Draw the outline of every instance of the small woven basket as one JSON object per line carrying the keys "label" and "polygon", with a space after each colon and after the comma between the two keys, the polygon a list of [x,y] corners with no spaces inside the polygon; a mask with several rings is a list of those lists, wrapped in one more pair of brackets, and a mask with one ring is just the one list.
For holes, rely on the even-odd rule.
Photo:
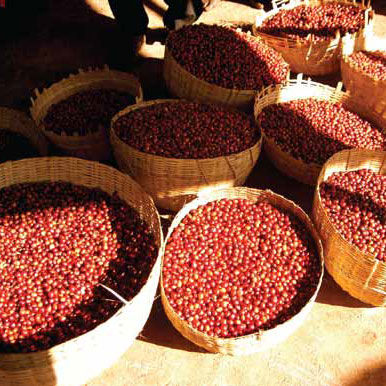
{"label": "small woven basket", "polygon": [[[386,114],[386,80],[375,79],[362,71],[359,66],[349,60],[349,55],[343,55],[341,61],[341,73],[343,82],[345,87],[356,101],[367,110],[372,110],[382,115]],[[385,52],[375,51],[371,53],[375,55],[380,54],[385,55]]]}
{"label": "small woven basket", "polygon": [[[69,386],[83,384],[110,366],[127,350],[143,327],[149,315],[158,284],[160,271],[161,251],[160,251],[147,281],[138,294],[120,309],[109,319],[92,330],[80,336],[46,350],[24,354],[0,354],[0,385],[58,385]],[[20,183],[28,183],[48,181],[63,181],[92,188],[99,188],[109,194],[118,193],[119,197],[136,209],[140,216],[148,225],[153,233],[157,247],[161,248],[163,241],[159,215],[152,200],[139,186],[135,181],[114,169],[105,165],[76,158],[54,157],[50,158],[37,158],[5,163],[0,165],[0,188]]]}
{"label": "small woven basket", "polygon": [[[312,97],[321,100],[326,100],[335,103],[340,102],[351,111],[355,112],[360,111],[361,116],[375,124],[379,127],[386,129],[386,114],[380,115],[374,111],[363,109],[351,95],[342,91],[342,83],[339,82],[335,89],[326,85],[309,80],[304,80],[302,74],[298,74],[297,78],[289,81],[286,84],[268,87],[262,90],[256,97],[254,113],[257,121],[260,127],[258,117],[264,108],[272,104],[278,104],[288,102],[292,100],[303,99]],[[260,126],[264,140],[264,148],[268,156],[277,169],[288,176],[293,178],[300,182],[310,185],[315,185],[323,165],[312,163],[306,163],[302,160],[296,159],[289,153],[282,151],[273,139],[266,135]]]}
{"label": "small woven basket", "polygon": [[205,159],[185,159],[169,158],[145,153],[137,150],[123,142],[115,133],[114,124],[120,117],[138,109],[162,103],[178,103],[180,100],[167,99],[145,102],[128,107],[113,117],[111,127],[110,138],[115,158],[121,171],[130,174],[154,200],[157,206],[174,211],[179,210],[185,203],[194,199],[199,192],[242,185],[254,167],[260,154],[262,141],[261,137],[255,145],[248,149],[232,155]]}
{"label": "small woven basket", "polygon": [[163,255],[169,238],[175,229],[189,212],[197,208],[210,202],[226,198],[231,199],[246,199],[255,202],[263,201],[268,202],[277,207],[288,211],[293,214],[303,222],[313,238],[319,254],[320,260],[320,277],[319,282],[314,294],[304,306],[301,311],[288,320],[269,330],[261,330],[255,333],[235,338],[218,338],[207,335],[198,331],[181,319],[171,306],[165,294],[163,283],[162,269],[161,272],[161,298],[165,312],[172,324],[183,336],[197,345],[211,352],[232,355],[242,355],[249,354],[266,350],[283,341],[289,337],[304,321],[311,309],[321,285],[323,274],[323,252],[321,243],[318,235],[310,219],[301,208],[291,201],[283,197],[268,190],[261,190],[241,187],[228,189],[219,190],[207,195],[202,195],[182,208],[175,217],[169,229],[163,248]]}
{"label": "small woven basket", "polygon": [[[172,96],[198,102],[220,104],[239,109],[243,111],[250,112],[253,107],[254,98],[256,94],[256,90],[240,90],[221,87],[198,78],[181,66],[175,59],[170,51],[166,41],[163,72],[167,88]],[[290,74],[288,70],[288,79]]]}
{"label": "small woven basket", "polygon": [[28,139],[30,143],[38,152],[42,156],[46,156],[48,153],[48,144],[44,136],[37,128],[32,119],[30,119],[27,115],[20,111],[4,107],[0,107],[0,129],[5,129],[19,134],[23,136]]}
{"label": "small woven basket", "polygon": [[66,154],[72,156],[93,160],[101,161],[109,159],[111,154],[108,138],[108,134],[105,128],[100,128],[95,132],[87,135],[79,136],[59,135],[51,131],[44,130],[43,120],[48,110],[52,105],[73,95],[79,92],[86,91],[92,89],[112,89],[129,93],[135,97],[137,102],[143,101],[143,94],[141,86],[138,80],[134,75],[122,72],[114,71],[105,66],[103,69],[89,69],[88,71],[80,70],[78,74],[70,76],[54,84],[40,93],[39,90],[35,89],[36,99],[31,98],[32,105],[30,109],[30,113],[36,124],[42,131],[49,141],[56,146]]}
{"label": "small woven basket", "polygon": [[325,164],[320,174],[314,196],[313,207],[313,220],[321,238],[325,255],[325,262],[327,270],[339,285],[352,296],[364,302],[377,306],[386,306],[386,263],[377,259],[372,255],[361,251],[355,246],[346,241],[333,224],[329,218],[321,202],[320,191],[320,185],[332,174],[336,172],[356,170],[366,168],[386,176],[386,151],[344,150],[331,157]]}
{"label": "small woven basket", "polygon": [[[254,35],[260,37],[269,45],[281,53],[286,62],[290,64],[291,71],[298,73],[303,73],[309,75],[323,75],[338,72],[340,67],[340,59],[343,47],[346,43],[357,50],[367,46],[367,40],[372,39],[373,33],[373,24],[374,12],[363,3],[357,3],[356,0],[272,0],[273,9],[267,13],[263,11],[256,17],[256,21],[252,28]],[[342,38],[339,33],[333,38],[322,41],[315,41],[312,34],[305,40],[274,36],[261,32],[258,30],[266,19],[272,17],[283,10],[290,9],[300,5],[315,6],[324,4],[330,2],[348,4],[359,7],[366,10],[366,19],[364,28],[354,34],[347,34]]]}

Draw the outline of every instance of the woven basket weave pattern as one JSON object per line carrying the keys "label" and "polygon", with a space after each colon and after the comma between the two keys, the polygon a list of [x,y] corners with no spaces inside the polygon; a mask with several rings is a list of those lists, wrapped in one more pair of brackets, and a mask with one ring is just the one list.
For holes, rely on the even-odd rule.
{"label": "woven basket weave pattern", "polygon": [[322,246],[313,224],[303,210],[291,201],[268,190],[264,191],[250,188],[239,187],[235,188],[219,190],[209,194],[201,195],[196,199],[186,205],[178,212],[169,228],[168,233],[163,248],[163,255],[169,238],[175,229],[189,212],[209,202],[225,198],[232,199],[246,199],[254,202],[267,201],[273,205],[288,211],[298,217],[304,224],[314,239],[320,258],[320,278],[316,291],[308,302],[304,306],[300,312],[285,322],[271,329],[235,338],[218,338],[209,336],[200,332],[193,328],[186,322],[181,319],[171,306],[165,294],[161,271],[161,298],[165,312],[172,324],[183,336],[197,345],[211,352],[232,355],[242,355],[249,354],[266,350],[283,341],[289,337],[304,321],[311,309],[321,285],[323,274],[323,253]]}
{"label": "woven basket weave pattern", "polygon": [[320,184],[335,172],[350,171],[367,168],[386,176],[386,151],[346,150],[336,154],[327,161],[320,174],[314,196],[313,207],[313,215],[314,223],[320,235],[324,248],[326,268],[337,283],[352,296],[364,302],[377,306],[386,306],[386,263],[378,260],[372,255],[362,252],[355,246],[347,242],[338,231],[329,218],[321,202],[320,191]]}
{"label": "woven basket weave pattern", "polygon": [[347,34],[344,38],[338,35],[334,38],[324,41],[314,41],[312,38],[306,41],[274,36],[258,31],[258,29],[265,20],[275,15],[282,10],[287,9],[291,9],[300,5],[319,5],[329,2],[349,4],[365,9],[365,5],[357,3],[355,0],[283,0],[279,1],[272,1],[273,9],[267,13],[263,13],[257,17],[253,30],[254,35],[260,37],[270,46],[282,54],[284,59],[290,64],[291,71],[298,73],[303,73],[309,75],[324,75],[340,71],[340,59],[343,48],[343,44],[348,44],[357,50],[367,45],[366,40],[372,38],[373,22],[373,12],[370,10],[367,18],[367,23],[363,29],[355,34]]}
{"label": "woven basket weave pattern", "polygon": [[109,88],[124,92],[127,92],[136,97],[136,102],[141,102],[143,99],[143,94],[141,86],[137,79],[131,74],[110,70],[106,65],[104,69],[89,69],[88,71],[80,70],[78,74],[70,76],[54,84],[40,93],[39,90],[35,89],[36,99],[31,98],[32,105],[30,109],[31,114],[36,124],[48,139],[52,143],[68,155],[93,160],[106,160],[110,158],[110,146],[108,138],[108,134],[103,128],[99,128],[97,132],[82,136],[77,136],[59,135],[50,131],[46,131],[43,124],[43,120],[49,109],[52,105],[69,97],[79,92],[100,88],[109,89]]}
{"label": "woven basket weave pattern", "polygon": [[[66,386],[83,384],[106,368],[110,367],[128,348],[133,342],[145,323],[149,315],[159,280],[161,256],[160,252],[147,282],[136,296],[108,320],[89,332],[78,337],[58,345],[48,350],[25,354],[0,354],[0,385],[61,385]],[[119,197],[136,209],[142,219],[148,224],[155,238],[156,245],[160,248],[163,242],[159,216],[152,201],[133,180],[112,168],[98,163],[74,158],[52,157],[9,162],[0,165],[0,188],[20,183],[51,181],[64,181],[92,188],[99,188],[110,194],[117,192]]]}
{"label": "woven basket weave pattern", "polygon": [[[386,129],[386,114],[380,115],[373,111],[365,109],[359,106],[357,101],[349,94],[342,91],[342,83],[339,83],[335,89],[329,86],[309,80],[304,80],[302,74],[299,74],[296,79],[291,80],[283,85],[271,86],[261,91],[256,97],[254,113],[256,120],[264,108],[272,104],[278,104],[288,102],[292,100],[301,99],[312,97],[321,100],[327,100],[333,103],[340,102],[350,110],[355,112],[359,110],[362,117],[370,121],[379,127]],[[296,159],[290,154],[281,150],[280,148],[272,138],[266,136],[261,127],[264,140],[264,147],[268,156],[274,165],[283,173],[295,179],[300,182],[310,185],[315,185],[323,165],[312,163],[308,164],[300,160]]]}
{"label": "woven basket weave pattern", "polygon": [[120,117],[138,109],[156,104],[169,103],[178,103],[180,100],[155,100],[131,106],[120,112],[112,119],[112,127],[110,133],[114,154],[120,169],[131,176],[151,195],[158,206],[175,211],[180,209],[185,203],[195,198],[199,192],[235,186],[243,184],[255,165],[260,154],[262,138],[254,146],[244,151],[232,155],[207,159],[180,159],[163,157],[145,153],[137,150],[123,142],[115,133],[114,124]]}

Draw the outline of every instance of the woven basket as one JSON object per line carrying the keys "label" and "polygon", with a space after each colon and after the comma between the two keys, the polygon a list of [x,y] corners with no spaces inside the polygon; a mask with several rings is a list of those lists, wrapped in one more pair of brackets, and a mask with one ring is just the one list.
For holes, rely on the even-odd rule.
{"label": "woven basket", "polygon": [[[260,37],[270,46],[277,50],[290,65],[291,71],[311,75],[323,75],[338,72],[340,67],[340,57],[342,53],[343,45],[347,44],[357,50],[367,46],[367,40],[371,40],[373,36],[373,23],[374,13],[370,8],[366,8],[363,2],[361,4],[356,2],[356,0],[272,0],[273,9],[266,13],[263,10],[256,18],[256,22],[252,27],[254,35]],[[290,9],[300,5],[308,5],[312,6],[319,5],[330,2],[340,3],[353,5],[368,10],[366,14],[366,23],[363,29],[354,34],[347,34],[342,38],[338,32],[335,38],[327,39],[324,41],[314,41],[312,34],[306,41],[297,39],[273,36],[259,31],[258,30],[265,20],[279,13],[281,10]]]}
{"label": "woven basket", "polygon": [[161,271],[161,298],[165,312],[172,324],[183,336],[197,345],[211,352],[233,355],[243,355],[266,350],[283,341],[291,335],[304,321],[311,309],[321,285],[323,274],[323,252],[321,243],[314,227],[310,219],[301,208],[291,201],[269,190],[261,190],[242,187],[240,188],[222,189],[206,195],[201,195],[196,199],[186,205],[178,212],[169,228],[168,234],[163,245],[163,255],[168,240],[174,230],[189,212],[207,203],[225,198],[232,199],[246,199],[255,202],[265,201],[270,203],[275,206],[286,210],[293,214],[303,222],[314,239],[320,258],[320,278],[316,291],[300,312],[285,322],[269,330],[261,330],[255,333],[235,338],[220,338],[212,337],[198,331],[181,319],[171,306],[165,294],[163,283],[162,268]]}
{"label": "woven basket", "polygon": [[325,262],[327,270],[338,284],[347,292],[354,297],[364,302],[377,306],[386,306],[386,263],[376,259],[373,255],[361,251],[356,247],[345,240],[330,220],[321,202],[320,191],[320,186],[329,176],[335,172],[356,170],[366,168],[386,176],[386,152],[376,151],[344,150],[331,157],[325,164],[320,174],[314,196],[313,207],[313,219],[322,241],[325,254]]}
{"label": "woven basket", "polygon": [[6,129],[13,132],[23,135],[38,152],[42,156],[46,156],[48,153],[48,144],[45,138],[37,128],[32,120],[25,114],[20,111],[4,107],[0,107],[0,129]]}
{"label": "woven basket", "polygon": [[118,91],[127,92],[135,96],[137,102],[143,101],[143,94],[141,86],[137,78],[130,74],[111,70],[105,65],[105,68],[85,71],[81,70],[75,75],[71,75],[67,78],[56,83],[41,93],[35,88],[36,99],[31,98],[32,105],[30,109],[31,114],[37,125],[42,131],[51,143],[56,146],[68,155],[93,160],[109,160],[111,152],[107,134],[105,129],[101,128],[97,131],[88,135],[78,136],[59,135],[51,131],[46,131],[43,124],[43,120],[49,108],[54,104],[71,96],[76,93],[92,89],[114,89]]}
{"label": "woven basket", "polygon": [[260,154],[262,141],[261,137],[254,146],[242,152],[226,156],[204,159],[185,159],[169,158],[145,153],[137,150],[123,142],[115,133],[114,124],[120,117],[138,109],[162,103],[178,103],[179,100],[166,99],[145,102],[129,107],[118,113],[112,120],[110,139],[116,160],[119,166],[120,170],[131,175],[154,200],[157,206],[174,211],[179,210],[185,203],[194,199],[199,192],[242,185],[254,167]]}
{"label": "woven basket", "polygon": [[[246,90],[230,89],[219,86],[198,78],[189,72],[184,68],[175,60],[170,51],[166,41],[163,72],[167,88],[172,96],[198,102],[221,104],[242,110],[243,111],[250,112],[253,106],[254,98],[256,94],[256,90]],[[290,74],[288,73],[288,79]]]}
{"label": "woven basket", "polygon": [[[349,60],[349,56],[343,55],[341,61],[341,74],[345,87],[356,101],[367,110],[372,110],[382,115],[386,114],[386,80],[381,80],[373,78],[362,71],[359,66],[353,63]],[[377,54],[376,50],[373,54]]]}
{"label": "woven basket", "polygon": [[[109,319],[94,329],[80,336],[46,350],[25,354],[0,354],[0,385],[60,385],[67,386],[84,384],[91,378],[110,366],[127,350],[143,327],[149,315],[159,280],[161,256],[160,252],[147,281],[138,294]],[[110,194],[117,192],[119,197],[136,209],[140,216],[149,226],[154,235],[156,244],[160,248],[163,241],[159,216],[151,198],[132,179],[112,168],[98,163],[75,158],[54,157],[31,159],[5,163],[0,166],[0,188],[19,183],[27,183],[43,181],[63,181],[92,188],[99,188]]]}
{"label": "woven basket", "polygon": [[[348,94],[342,91],[342,83],[339,83],[335,89],[329,86],[311,81],[310,78],[304,80],[302,74],[298,74],[297,78],[289,81],[283,85],[271,86],[264,89],[256,96],[255,107],[254,111],[256,120],[258,121],[258,116],[265,107],[272,104],[278,104],[298,99],[303,99],[311,97],[321,100],[327,100],[333,103],[339,102],[352,111],[356,112],[360,111],[361,116],[375,124],[379,127],[386,129],[386,114],[381,115],[372,110],[367,110],[359,105],[357,101]],[[264,132],[261,128],[264,139],[264,147],[267,154],[273,164],[283,173],[305,184],[312,185],[316,184],[319,174],[323,166],[315,163],[306,163],[300,160],[296,159],[290,154],[281,150],[280,148],[272,138],[266,136]]]}

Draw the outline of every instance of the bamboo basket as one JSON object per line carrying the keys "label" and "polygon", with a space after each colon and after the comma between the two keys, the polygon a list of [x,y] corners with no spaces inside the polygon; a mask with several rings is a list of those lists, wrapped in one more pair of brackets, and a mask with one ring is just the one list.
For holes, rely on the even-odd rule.
{"label": "bamboo basket", "polygon": [[[380,114],[364,108],[348,93],[342,91],[342,84],[340,81],[335,89],[329,86],[319,83],[304,79],[302,74],[298,74],[297,78],[289,81],[283,85],[271,86],[263,89],[256,97],[254,114],[259,126],[258,117],[264,108],[272,104],[278,104],[298,99],[303,99],[311,97],[321,100],[326,100],[335,103],[340,102],[351,111],[356,112],[360,112],[361,116],[386,131],[386,113]],[[282,151],[273,139],[267,136],[260,126],[264,140],[264,148],[268,156],[277,169],[286,175],[295,179],[300,182],[310,185],[315,185],[323,165],[312,163],[306,163],[301,160],[295,158],[289,153]]]}
{"label": "bamboo basket", "polygon": [[341,288],[357,299],[375,306],[386,306],[386,263],[376,259],[373,255],[360,251],[357,247],[346,241],[333,224],[329,218],[321,202],[320,191],[320,186],[333,172],[350,171],[367,168],[384,175],[386,174],[386,151],[344,150],[331,157],[325,164],[320,174],[314,196],[313,207],[313,215],[314,223],[320,235],[325,253],[325,263],[328,271]]}
{"label": "bamboo basket", "polygon": [[[371,8],[365,6],[364,0],[360,3],[355,0],[272,0],[273,9],[268,12],[261,11],[257,16],[255,23],[252,28],[254,35],[260,37],[270,46],[277,50],[289,64],[292,72],[303,73],[309,75],[323,75],[338,72],[340,68],[340,59],[344,45],[348,45],[356,50],[364,48],[373,37],[373,25],[374,13]],[[347,34],[342,37],[338,31],[335,37],[324,41],[315,41],[313,35],[309,35],[306,40],[274,36],[259,31],[258,28],[262,26],[263,22],[283,10],[290,9],[300,5],[316,6],[324,4],[329,2],[348,4],[359,7],[366,10],[366,14],[365,27],[354,34]]]}
{"label": "bamboo basket", "polygon": [[114,89],[118,91],[127,92],[134,96],[137,103],[143,101],[143,94],[141,86],[137,78],[130,74],[111,70],[106,66],[102,69],[90,69],[86,71],[80,69],[78,74],[72,74],[68,77],[54,84],[40,93],[38,89],[35,89],[36,99],[31,98],[32,105],[30,109],[30,113],[36,124],[50,142],[56,146],[66,154],[72,156],[93,160],[101,161],[110,159],[111,153],[107,130],[100,128],[95,132],[87,135],[79,136],[59,135],[53,132],[45,130],[43,120],[48,110],[52,105],[73,95],[80,92],[92,89]]}
{"label": "bamboo basket", "polygon": [[[172,96],[181,98],[197,102],[221,104],[231,107],[239,109],[246,112],[250,112],[253,106],[254,98],[256,94],[256,90],[246,90],[230,89],[219,86],[198,78],[189,72],[184,68],[175,60],[170,51],[166,41],[164,61],[163,73],[167,88]],[[289,70],[287,78],[289,79]]]}
{"label": "bamboo basket", "polygon": [[[375,79],[362,71],[359,66],[349,60],[349,55],[343,55],[341,61],[341,71],[342,79],[346,89],[348,90],[358,103],[368,110],[372,110],[380,114],[386,114],[386,80]],[[382,53],[379,51],[371,52],[376,55]],[[383,52],[384,56],[385,52]]]}
{"label": "bamboo basket", "polygon": [[[143,327],[149,315],[158,284],[160,270],[161,254],[159,249],[159,254],[146,283],[137,295],[120,309],[109,319],[92,330],[80,336],[46,350],[24,354],[0,354],[0,385],[58,385],[69,386],[83,384],[110,366],[127,350]],[[99,188],[110,194],[117,192],[119,197],[136,209],[143,220],[148,224],[154,235],[156,243],[160,249],[163,241],[159,215],[152,200],[132,179],[112,168],[105,165],[76,158],[54,157],[50,158],[37,158],[5,163],[0,166],[0,188],[15,184],[48,181],[63,181],[85,186],[91,188]]]}
{"label": "bamboo basket", "polygon": [[48,144],[45,138],[37,128],[32,120],[25,114],[20,111],[4,107],[0,107],[0,129],[4,129],[23,135],[38,152],[42,156],[46,156],[48,153]]}
{"label": "bamboo basket", "polygon": [[285,322],[269,330],[261,330],[255,333],[235,338],[218,338],[210,336],[200,332],[181,319],[171,306],[165,294],[163,283],[162,268],[161,271],[161,298],[165,312],[174,327],[187,339],[210,352],[232,355],[242,355],[249,354],[266,350],[280,343],[286,339],[303,323],[311,309],[320,288],[322,282],[323,272],[323,249],[318,235],[311,221],[302,209],[293,202],[269,190],[261,190],[241,187],[237,188],[225,189],[216,191],[207,195],[201,195],[196,199],[186,205],[178,212],[169,228],[168,234],[163,245],[163,256],[169,238],[174,230],[189,212],[207,203],[225,198],[232,199],[246,199],[256,202],[264,201],[286,210],[293,214],[303,222],[314,239],[320,258],[320,278],[315,292],[308,302],[304,305],[300,312]]}
{"label": "bamboo basket", "polygon": [[130,174],[154,200],[157,206],[174,211],[179,210],[185,203],[194,199],[199,192],[241,185],[243,184],[255,165],[260,154],[262,142],[262,138],[252,147],[239,153],[214,158],[200,159],[185,159],[169,158],[141,152],[128,145],[117,136],[114,129],[114,124],[120,117],[138,109],[162,103],[179,103],[177,99],[162,99],[142,103],[128,107],[113,117],[111,127],[110,138],[115,158],[121,171]]}

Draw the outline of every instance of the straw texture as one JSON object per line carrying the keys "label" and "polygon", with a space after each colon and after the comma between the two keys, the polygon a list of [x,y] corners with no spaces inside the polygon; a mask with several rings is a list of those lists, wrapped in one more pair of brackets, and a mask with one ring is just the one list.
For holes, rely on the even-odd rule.
{"label": "straw texture", "polygon": [[[366,47],[367,41],[373,37],[373,22],[374,12],[365,6],[363,0],[361,4],[355,0],[272,0],[273,9],[266,13],[263,11],[256,17],[256,21],[252,28],[254,35],[263,39],[267,44],[281,53],[286,62],[290,64],[291,71],[298,73],[303,73],[309,75],[324,75],[340,71],[340,59],[343,47],[346,44],[356,50]],[[341,38],[339,33],[333,38],[322,41],[315,41],[312,34],[304,41],[297,39],[274,36],[258,31],[264,21],[280,12],[281,10],[290,9],[300,5],[306,5],[311,6],[320,5],[328,2],[348,4],[368,10],[365,27],[361,30],[354,34],[347,34]]]}
{"label": "straw texture", "polygon": [[6,129],[13,132],[20,134],[27,138],[33,147],[38,151],[41,156],[46,156],[48,153],[48,144],[44,136],[37,128],[33,121],[25,114],[20,111],[4,107],[0,107],[0,129]]}
{"label": "straw texture", "polygon": [[[343,83],[339,83],[335,89],[320,83],[314,82],[309,78],[305,81],[302,74],[299,74],[296,79],[290,80],[286,84],[274,86],[270,86],[264,89],[256,96],[254,113],[256,120],[264,108],[272,104],[278,104],[298,99],[303,99],[311,97],[321,100],[326,100],[335,103],[340,102],[351,111],[358,112],[359,110],[361,116],[375,124],[379,127],[386,129],[386,112],[381,115],[372,110],[368,110],[362,106],[348,93],[341,91]],[[296,159],[290,154],[281,150],[280,148],[272,138],[266,136],[260,126],[264,140],[264,147],[268,156],[273,164],[283,173],[305,184],[311,185],[315,185],[323,165],[312,163],[306,163],[300,160]]]}
{"label": "straw texture", "polygon": [[253,106],[253,102],[256,92],[255,90],[241,90],[224,88],[198,78],[182,67],[174,58],[168,48],[166,42],[163,72],[165,81],[168,89],[172,96],[186,99],[197,102],[221,104],[249,112]]}
{"label": "straw texture", "polygon": [[102,69],[89,69],[86,71],[80,69],[76,75],[71,74],[70,76],[54,84],[40,93],[38,89],[35,89],[36,98],[31,98],[32,105],[30,109],[30,113],[36,124],[52,144],[53,144],[70,156],[74,156],[92,160],[109,160],[111,152],[107,134],[105,129],[100,128],[95,132],[87,135],[79,136],[59,135],[51,131],[44,130],[43,120],[48,110],[52,105],[73,95],[80,92],[92,89],[114,89],[118,91],[127,92],[134,96],[137,102],[143,101],[143,94],[141,86],[137,78],[130,74],[111,70],[106,66]]}
{"label": "straw texture", "polygon": [[[111,318],[94,329],[78,337],[58,345],[48,350],[25,354],[0,354],[0,385],[58,385],[69,386],[82,384],[113,364],[128,348],[133,342],[148,318],[156,291],[160,272],[161,250],[147,281],[138,294],[124,306],[115,313]],[[5,163],[0,166],[0,188],[19,183],[50,181],[63,181],[85,186],[91,188],[99,188],[110,194],[117,192],[119,197],[136,209],[141,217],[149,226],[154,235],[156,244],[160,249],[163,242],[159,216],[151,199],[132,179],[112,168],[98,163],[75,158],[53,157],[51,158],[38,158]]]}
{"label": "straw texture", "polygon": [[174,211],[178,210],[187,202],[195,198],[198,193],[216,189],[242,185],[252,170],[256,163],[261,151],[262,138],[252,147],[239,153],[221,157],[202,159],[185,159],[169,158],[145,153],[137,150],[123,142],[115,133],[114,124],[120,117],[138,109],[162,103],[178,103],[180,100],[167,99],[145,102],[128,107],[117,114],[112,120],[110,138],[115,158],[119,166],[120,170],[131,175],[154,200],[157,206]]}
{"label": "straw texture", "polygon": [[386,306],[386,263],[376,259],[373,255],[362,252],[355,246],[346,241],[333,224],[329,218],[321,202],[320,186],[333,172],[350,171],[366,168],[381,174],[386,175],[386,151],[346,150],[333,155],[325,164],[320,174],[314,196],[313,207],[313,220],[322,240],[325,257],[326,268],[337,283],[352,296],[364,302],[377,306]]}
{"label": "straw texture", "polygon": [[[367,110],[372,110],[380,114],[386,114],[386,80],[376,79],[363,72],[357,64],[350,61],[348,55],[343,55],[341,61],[341,71],[342,79],[346,89],[350,92],[355,101],[361,106]],[[379,54],[383,54],[379,51],[375,51],[371,53],[375,55]]]}
{"label": "straw texture", "polygon": [[323,253],[322,246],[317,233],[312,223],[309,218],[302,209],[292,202],[268,190],[260,190],[242,187],[228,189],[218,190],[210,194],[201,196],[184,206],[174,219],[169,229],[163,248],[163,255],[167,242],[173,231],[190,211],[209,202],[225,198],[232,199],[247,199],[255,202],[266,201],[278,207],[286,210],[297,216],[306,226],[313,238],[319,254],[320,260],[320,278],[316,291],[300,312],[285,322],[269,330],[262,330],[255,333],[235,338],[217,338],[209,336],[194,329],[186,322],[181,319],[171,306],[165,294],[163,285],[162,270],[161,271],[161,298],[165,312],[175,328],[187,339],[211,352],[232,355],[243,355],[266,350],[283,341],[291,335],[304,321],[311,309],[321,285],[323,274]]}

